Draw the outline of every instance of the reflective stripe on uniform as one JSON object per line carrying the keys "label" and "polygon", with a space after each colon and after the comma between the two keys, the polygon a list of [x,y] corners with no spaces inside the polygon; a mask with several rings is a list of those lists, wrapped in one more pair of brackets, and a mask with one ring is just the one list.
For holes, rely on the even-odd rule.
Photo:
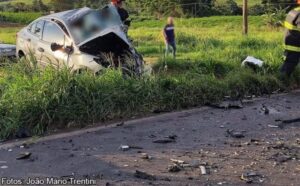
{"label": "reflective stripe on uniform", "polygon": [[295,19],[297,19],[298,15],[299,17],[300,11],[300,7],[296,7],[298,8],[295,8],[289,12],[285,21],[283,25],[283,26],[289,30],[291,30],[300,31],[300,28],[297,27],[297,25],[294,25]]}
{"label": "reflective stripe on uniform", "polygon": [[299,29],[298,27],[293,25],[290,23],[286,21],[284,23],[284,27],[290,30],[300,31],[300,27]]}
{"label": "reflective stripe on uniform", "polygon": [[284,49],[287,50],[296,52],[300,52],[300,47],[293,46],[289,45],[284,45]]}

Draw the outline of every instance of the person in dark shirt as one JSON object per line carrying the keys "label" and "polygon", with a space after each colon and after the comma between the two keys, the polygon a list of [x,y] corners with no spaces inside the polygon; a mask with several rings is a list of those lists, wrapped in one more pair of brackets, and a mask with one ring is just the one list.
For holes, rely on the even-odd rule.
{"label": "person in dark shirt", "polygon": [[176,47],[175,36],[175,32],[174,19],[173,17],[169,17],[167,21],[167,24],[164,28],[163,33],[165,41],[166,46],[166,50],[165,54],[167,57],[169,53],[171,48],[172,48],[173,54],[174,59],[176,56]]}
{"label": "person in dark shirt", "polygon": [[111,1],[114,6],[116,7],[121,19],[121,20],[125,25],[130,26],[130,21],[128,20],[129,16],[129,14],[123,7],[123,1],[126,1],[124,0],[113,0]]}

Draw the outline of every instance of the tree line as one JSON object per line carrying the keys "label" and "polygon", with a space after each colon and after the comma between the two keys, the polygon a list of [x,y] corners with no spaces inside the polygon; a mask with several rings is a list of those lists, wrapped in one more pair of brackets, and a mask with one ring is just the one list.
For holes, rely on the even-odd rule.
{"label": "tree line", "polygon": [[[169,15],[185,17],[198,17],[216,15],[238,15],[242,14],[242,7],[237,4],[235,0],[126,0],[126,7],[133,15],[137,15],[161,17]],[[57,12],[86,6],[93,8],[99,8],[110,2],[110,0],[52,0],[47,4],[44,3],[43,0],[33,0],[31,4],[29,3],[26,4],[21,2],[13,3],[14,4],[9,3],[0,5],[0,11],[23,12],[27,11],[42,12],[46,12],[53,11]],[[294,6],[295,0],[261,0],[261,3],[253,6],[249,9],[250,14],[255,15],[260,15],[272,10],[281,9],[289,9]],[[8,0],[0,0],[2,2]]]}

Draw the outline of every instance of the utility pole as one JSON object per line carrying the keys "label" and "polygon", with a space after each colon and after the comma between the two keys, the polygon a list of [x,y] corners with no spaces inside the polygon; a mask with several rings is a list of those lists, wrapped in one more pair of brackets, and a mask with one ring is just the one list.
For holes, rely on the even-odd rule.
{"label": "utility pole", "polygon": [[248,0],[243,0],[243,34],[246,35],[248,34]]}

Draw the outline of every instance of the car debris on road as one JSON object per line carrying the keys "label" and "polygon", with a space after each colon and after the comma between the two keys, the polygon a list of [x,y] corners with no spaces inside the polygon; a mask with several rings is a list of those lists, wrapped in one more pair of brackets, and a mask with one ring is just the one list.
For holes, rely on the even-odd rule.
{"label": "car debris on road", "polygon": [[147,173],[142,171],[136,170],[135,174],[133,175],[137,178],[142,179],[155,181],[156,179],[157,178],[153,175],[151,175]]}
{"label": "car debris on road", "polygon": [[15,158],[18,160],[22,160],[30,158],[30,156],[33,154],[29,152],[23,152],[19,154],[18,157]]}
{"label": "car debris on road", "polygon": [[226,131],[229,136],[235,138],[244,138],[245,137],[244,132],[237,131],[233,130],[229,130],[229,129]]}
{"label": "car debris on road", "polygon": [[247,173],[243,173],[241,177],[241,180],[245,181],[247,183],[263,183],[265,179],[263,175],[256,172],[245,172]]}
{"label": "car debris on road", "polygon": [[123,151],[127,151],[131,149],[144,149],[142,147],[136,146],[122,145],[118,148]]}

